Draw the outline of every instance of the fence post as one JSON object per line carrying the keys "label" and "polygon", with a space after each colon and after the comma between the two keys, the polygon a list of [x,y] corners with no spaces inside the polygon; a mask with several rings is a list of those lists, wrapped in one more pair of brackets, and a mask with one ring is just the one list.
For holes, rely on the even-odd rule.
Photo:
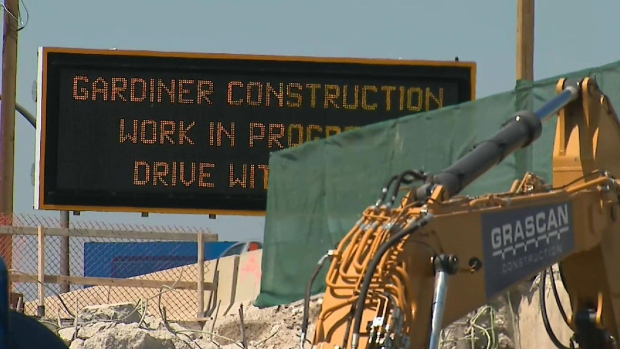
{"label": "fence post", "polygon": [[197,274],[198,272],[197,279],[197,316],[200,320],[204,315],[204,236],[203,232],[199,232],[197,240]]}
{"label": "fence post", "polygon": [[45,243],[44,228],[39,224],[37,228],[38,246],[38,300],[37,315],[42,318],[45,314],[45,278],[44,280],[45,272]]}

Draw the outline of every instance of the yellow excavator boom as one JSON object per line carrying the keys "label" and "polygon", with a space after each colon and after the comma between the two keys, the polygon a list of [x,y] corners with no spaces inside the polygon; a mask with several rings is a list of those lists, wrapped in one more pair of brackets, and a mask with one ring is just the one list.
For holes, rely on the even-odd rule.
{"label": "yellow excavator boom", "polygon": [[[557,95],[535,112],[521,111],[510,118],[497,133],[445,170],[431,176],[411,169],[391,178],[376,204],[365,209],[360,219],[334,250],[328,252],[317,267],[330,259],[321,311],[316,322],[312,344],[318,348],[363,349],[385,348],[438,349],[440,330],[485,304],[514,285],[547,270],[558,262],[574,315],[568,321],[574,333],[573,346],[590,349],[614,348],[620,332],[620,182],[614,178],[620,174],[620,124],[612,106],[592,78],[574,82],[560,80],[557,85]],[[533,143],[541,134],[544,122],[554,116],[558,116],[553,153],[553,186],[530,172],[503,193],[492,193],[476,197],[459,196],[463,189],[512,153]],[[306,300],[301,347],[305,342],[308,320]],[[402,185],[409,186],[408,194],[397,203],[397,195]],[[556,337],[554,343],[562,348],[571,346],[559,342]]]}

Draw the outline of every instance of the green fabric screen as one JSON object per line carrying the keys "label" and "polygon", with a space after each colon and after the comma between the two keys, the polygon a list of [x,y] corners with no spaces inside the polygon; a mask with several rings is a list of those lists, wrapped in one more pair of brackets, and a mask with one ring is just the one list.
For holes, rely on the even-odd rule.
{"label": "green fabric screen", "polygon": [[[534,82],[518,82],[515,90],[498,94],[467,103],[378,123],[274,153],[270,158],[269,182],[262,263],[261,292],[254,305],[264,307],[289,303],[303,298],[306,286],[319,258],[348,232],[367,206],[374,204],[386,180],[393,175],[407,169],[421,169],[433,173],[445,168],[469,151],[475,144],[494,134],[507,119],[517,111],[537,109],[555,94],[555,86],[559,78],[580,78],[594,75],[603,92],[609,96],[616,109],[620,110],[620,62],[574,72]],[[549,182],[551,174],[551,157],[555,127],[555,118],[544,125],[543,134],[535,144],[514,154],[466,188],[464,194],[479,194],[509,190],[513,180],[521,178],[526,171],[533,171]],[[323,291],[326,266],[313,285],[312,294]]]}

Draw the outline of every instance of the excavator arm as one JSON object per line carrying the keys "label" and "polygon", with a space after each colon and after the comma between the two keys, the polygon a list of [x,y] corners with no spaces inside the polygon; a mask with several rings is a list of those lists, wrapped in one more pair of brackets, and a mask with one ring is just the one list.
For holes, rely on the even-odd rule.
{"label": "excavator arm", "polygon": [[[321,310],[315,325],[313,345],[322,349],[421,348],[438,349],[440,330],[487,303],[512,286],[528,279],[558,263],[571,303],[573,317],[569,320],[577,347],[589,349],[614,348],[620,332],[620,212],[618,200],[620,181],[613,176],[620,174],[620,124],[612,106],[592,78],[586,78],[573,84],[561,79],[557,85],[557,95],[536,112],[521,112],[510,118],[497,133],[445,170],[431,177],[417,171],[406,171],[390,180],[376,204],[366,208],[360,219],[334,250],[320,260],[317,271],[325,260],[330,260]],[[516,150],[528,146],[540,136],[544,121],[558,115],[553,155],[553,187],[529,172],[504,193],[494,193],[476,197],[458,196],[464,188]],[[395,206],[395,201],[401,185],[409,186],[408,194]],[[303,349],[308,324],[306,301],[301,344]]]}

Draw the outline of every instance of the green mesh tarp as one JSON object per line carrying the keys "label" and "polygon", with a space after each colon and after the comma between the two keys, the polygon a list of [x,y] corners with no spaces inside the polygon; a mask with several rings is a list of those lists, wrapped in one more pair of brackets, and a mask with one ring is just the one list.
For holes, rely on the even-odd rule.
{"label": "green mesh tarp", "polygon": [[[302,298],[309,278],[319,259],[327,250],[334,247],[359,218],[364,209],[375,202],[386,181],[393,175],[407,169],[421,169],[432,173],[442,170],[461,157],[476,144],[494,134],[507,119],[517,111],[537,109],[546,101],[554,96],[558,76],[539,81],[518,83],[514,91],[502,93],[459,105],[379,123],[278,152],[272,155],[269,162],[270,171],[262,265],[261,292],[255,303],[260,307],[285,304]],[[521,150],[469,186],[463,193],[475,195],[509,190],[514,179],[520,179],[526,171],[533,171],[549,182],[551,175],[551,160],[555,127],[555,118],[544,125],[544,130],[539,140],[529,148]],[[603,92],[609,96],[616,109],[620,111],[620,62],[570,73],[560,76],[570,78],[595,77]],[[311,289],[313,294],[323,292],[326,266]]]}

